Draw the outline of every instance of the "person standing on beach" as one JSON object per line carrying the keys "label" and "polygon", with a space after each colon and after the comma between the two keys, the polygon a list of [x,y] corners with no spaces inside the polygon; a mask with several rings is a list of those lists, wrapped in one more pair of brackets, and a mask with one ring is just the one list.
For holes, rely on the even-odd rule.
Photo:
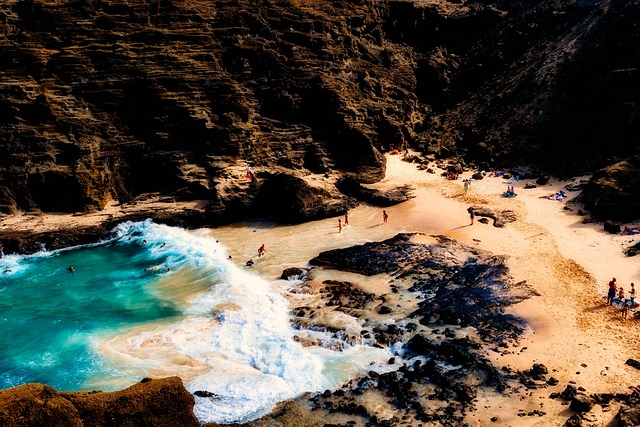
{"label": "person standing on beach", "polygon": [[635,287],[634,283],[631,283],[631,288],[629,292],[630,304],[631,308],[634,308],[634,304],[636,293]]}
{"label": "person standing on beach", "polygon": [[465,194],[468,192],[469,186],[469,182],[466,178],[463,182],[464,182],[464,186],[463,186]]}
{"label": "person standing on beach", "polygon": [[617,286],[616,283],[616,278],[613,278],[609,283],[609,287],[607,297],[607,304],[609,305],[613,305],[613,301],[615,297],[616,293]]}
{"label": "person standing on beach", "polygon": [[386,211],[387,210],[383,210],[383,223],[388,223],[388,215]]}
{"label": "person standing on beach", "polygon": [[342,229],[342,224],[341,219],[338,219],[338,233],[341,233]]}
{"label": "person standing on beach", "polygon": [[628,317],[629,305],[627,300],[623,300],[621,310],[621,314],[623,319],[625,319]]}
{"label": "person standing on beach", "polygon": [[344,219],[344,224],[345,226],[349,225],[348,212],[348,210],[345,210]]}
{"label": "person standing on beach", "polygon": [[470,218],[470,225],[474,225],[475,211],[473,207],[469,207],[468,210]]}

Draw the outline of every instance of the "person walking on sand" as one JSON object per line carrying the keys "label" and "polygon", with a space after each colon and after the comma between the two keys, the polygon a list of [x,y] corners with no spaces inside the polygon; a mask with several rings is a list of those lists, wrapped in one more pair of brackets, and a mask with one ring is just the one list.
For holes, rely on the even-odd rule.
{"label": "person walking on sand", "polygon": [[465,194],[468,192],[469,188],[469,182],[466,178],[464,181],[464,186],[463,186]]}
{"label": "person walking on sand", "polygon": [[263,244],[259,247],[258,252],[258,257],[264,256],[266,252],[265,245]]}
{"label": "person walking on sand", "polygon": [[609,287],[607,297],[607,304],[609,305],[613,305],[613,301],[615,297],[616,293],[617,286],[616,283],[616,278],[613,278],[609,283]]}
{"label": "person walking on sand", "polygon": [[342,225],[341,219],[338,219],[338,233],[341,233],[342,231],[343,226]]}
{"label": "person walking on sand", "polygon": [[387,224],[388,222],[388,215],[386,211],[387,210],[383,210],[383,223]]}
{"label": "person walking on sand", "polygon": [[348,212],[348,210],[345,210],[344,219],[344,224],[345,226],[349,225]]}
{"label": "person walking on sand", "polygon": [[470,218],[470,225],[474,225],[475,211],[473,207],[469,207],[468,210]]}

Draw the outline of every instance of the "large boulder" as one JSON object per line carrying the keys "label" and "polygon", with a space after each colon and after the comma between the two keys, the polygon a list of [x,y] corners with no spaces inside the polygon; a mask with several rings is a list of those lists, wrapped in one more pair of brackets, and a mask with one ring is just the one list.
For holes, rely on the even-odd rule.
{"label": "large boulder", "polygon": [[580,413],[584,412],[588,412],[592,409],[595,404],[595,400],[583,393],[577,393],[571,401],[570,405],[570,409],[576,412]]}
{"label": "large boulder", "polygon": [[184,387],[180,378],[175,377],[160,379],[146,379],[124,390],[113,392],[59,392],[49,386],[40,384],[27,384],[0,391],[0,425],[8,427],[33,426],[67,426],[71,427],[94,426],[140,426],[169,427],[196,427],[200,425],[192,410],[196,400]]}
{"label": "large boulder", "polygon": [[617,426],[620,427],[629,427],[636,426],[640,425],[640,407],[634,406],[636,407],[622,407],[616,416]]}
{"label": "large boulder", "polygon": [[634,157],[599,170],[593,174],[582,194],[584,204],[587,209],[591,211],[592,215],[599,218],[624,222],[628,222],[640,218],[640,157]]}

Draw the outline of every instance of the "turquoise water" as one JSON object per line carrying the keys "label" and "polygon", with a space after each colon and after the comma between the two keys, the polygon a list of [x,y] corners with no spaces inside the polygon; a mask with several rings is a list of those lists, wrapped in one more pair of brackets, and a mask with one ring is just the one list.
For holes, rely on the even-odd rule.
{"label": "turquoise water", "polygon": [[[167,256],[149,251],[147,246],[136,240],[119,239],[105,244],[10,259],[10,272],[0,272],[0,387],[5,388],[28,382],[42,382],[64,390],[83,390],[86,378],[107,368],[90,346],[92,337],[105,331],[176,316],[180,313],[172,302],[157,297],[150,289],[159,274],[172,274],[163,269],[150,272],[144,268],[167,263]],[[74,266],[75,271],[69,273],[68,266]]]}
{"label": "turquoise water", "polygon": [[[286,292],[297,285],[294,281],[274,286],[251,269],[229,260],[227,250],[205,230],[191,232],[146,221],[119,225],[116,230],[118,238],[99,244],[24,256],[5,256],[0,261],[0,389],[30,382],[46,383],[60,390],[120,390],[147,377],[158,378],[175,375],[181,377],[188,391],[207,390],[217,398],[196,398],[195,414],[203,422],[231,423],[246,422],[266,414],[280,402],[310,392],[336,388],[363,372],[389,370],[389,351],[365,345],[345,346],[341,352],[316,346],[304,347],[294,337],[301,332],[292,328]],[[333,339],[331,333],[312,332],[319,343]]]}

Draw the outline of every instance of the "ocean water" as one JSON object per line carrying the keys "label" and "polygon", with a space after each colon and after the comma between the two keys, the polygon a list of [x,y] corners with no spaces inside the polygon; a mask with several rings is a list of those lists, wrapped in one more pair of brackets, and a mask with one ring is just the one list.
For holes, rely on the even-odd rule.
{"label": "ocean water", "polygon": [[[319,347],[304,347],[295,340],[285,293],[296,282],[278,283],[275,277],[262,278],[261,274],[270,270],[244,268],[244,263],[230,260],[228,247],[216,240],[215,231],[193,232],[145,221],[121,224],[117,229],[117,238],[97,244],[24,256],[5,256],[0,261],[0,386],[4,388],[30,382],[42,382],[61,390],[118,390],[133,384],[145,377],[180,376],[190,392],[205,390],[213,393],[212,397],[197,397],[194,412],[202,422],[246,422],[266,414],[279,402],[309,392],[337,388],[354,377],[371,370],[388,371],[389,351],[364,345],[346,345],[342,351]],[[220,231],[231,242],[234,229]],[[240,244],[235,236],[236,253]],[[381,234],[395,234],[390,229]]]}

